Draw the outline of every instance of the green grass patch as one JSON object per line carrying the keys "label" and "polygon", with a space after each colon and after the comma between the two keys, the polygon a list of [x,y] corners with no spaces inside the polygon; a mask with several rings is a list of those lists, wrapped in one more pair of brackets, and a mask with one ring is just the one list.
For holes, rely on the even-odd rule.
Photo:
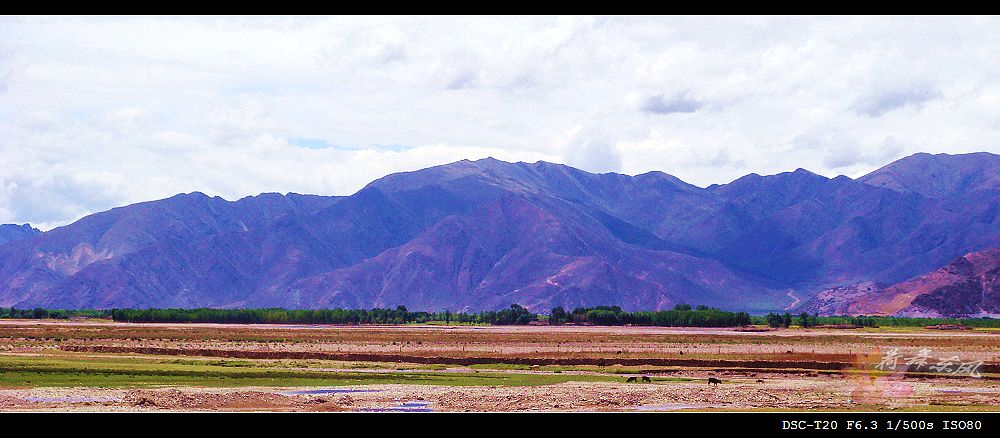
{"label": "green grass patch", "polygon": [[227,367],[258,367],[265,364],[257,364],[242,360],[196,360],[176,359],[163,362],[162,363],[172,364],[193,365],[203,365]]}
{"label": "green grass patch", "polygon": [[304,386],[333,386],[379,384],[413,384],[459,386],[529,386],[554,384],[572,381],[616,381],[616,376],[495,373],[475,372],[471,373],[395,372],[380,373],[362,372],[332,372],[237,366],[227,362],[239,364],[246,361],[214,361],[154,360],[123,358],[74,358],[43,356],[22,356],[0,355],[0,387],[137,387],[160,386],[214,386],[218,387],[269,386],[285,387]]}
{"label": "green grass patch", "polygon": [[[654,374],[655,372],[649,369],[642,367],[624,367],[620,366],[604,367],[592,365],[546,365],[536,366],[517,364],[493,363],[495,364],[478,364],[470,365],[469,368],[480,370],[526,370],[557,373],[562,373],[567,371],[588,372],[610,375],[633,375]],[[654,377],[653,381],[674,382],[683,382],[697,380],[703,380],[681,377]],[[614,379],[620,379],[620,377],[610,376]]]}

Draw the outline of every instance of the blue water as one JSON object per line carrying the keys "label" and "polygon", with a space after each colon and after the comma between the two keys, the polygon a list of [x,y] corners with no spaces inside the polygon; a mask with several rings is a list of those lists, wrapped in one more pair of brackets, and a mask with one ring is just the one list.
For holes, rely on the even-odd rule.
{"label": "blue water", "polygon": [[283,394],[288,395],[307,395],[328,394],[351,393],[380,392],[380,390],[366,389],[314,389],[312,390],[302,390],[283,393]]}
{"label": "blue water", "polygon": [[24,397],[23,400],[35,402],[60,403],[72,403],[95,402],[112,402],[121,401],[122,397]]}
{"label": "blue water", "polygon": [[434,410],[428,407],[432,403],[424,401],[413,401],[409,402],[403,403],[398,406],[383,408],[365,408],[356,410],[356,412],[434,412]]}

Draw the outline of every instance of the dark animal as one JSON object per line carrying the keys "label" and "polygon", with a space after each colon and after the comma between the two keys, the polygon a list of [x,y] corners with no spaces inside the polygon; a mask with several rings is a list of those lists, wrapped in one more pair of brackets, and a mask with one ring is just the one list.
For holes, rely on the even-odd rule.
{"label": "dark animal", "polygon": [[757,378],[756,383],[762,383],[765,382],[761,379],[758,379]]}
{"label": "dark animal", "polygon": [[651,381],[650,377],[646,376],[642,376],[642,382],[647,383],[651,383]]}
{"label": "dark animal", "polygon": [[709,385],[715,384],[714,385],[718,386],[719,383],[722,383],[722,381],[718,379],[709,377],[708,380]]}
{"label": "dark animal", "polygon": [[630,377],[629,376],[626,380],[626,383],[632,382],[636,382],[637,380],[638,379],[634,376]]}

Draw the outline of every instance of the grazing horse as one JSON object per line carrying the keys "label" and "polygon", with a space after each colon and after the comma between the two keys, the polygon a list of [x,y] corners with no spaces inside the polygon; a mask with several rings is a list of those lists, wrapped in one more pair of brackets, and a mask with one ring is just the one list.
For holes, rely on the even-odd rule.
{"label": "grazing horse", "polygon": [[636,382],[637,380],[638,379],[634,376],[630,377],[629,376],[626,380],[626,383],[632,382]]}
{"label": "grazing horse", "polygon": [[642,376],[642,382],[647,383],[651,383],[651,381],[650,377],[646,376]]}
{"label": "grazing horse", "polygon": [[718,379],[710,377],[708,380],[709,385],[715,384],[714,385],[718,386],[719,383],[722,383],[722,381]]}

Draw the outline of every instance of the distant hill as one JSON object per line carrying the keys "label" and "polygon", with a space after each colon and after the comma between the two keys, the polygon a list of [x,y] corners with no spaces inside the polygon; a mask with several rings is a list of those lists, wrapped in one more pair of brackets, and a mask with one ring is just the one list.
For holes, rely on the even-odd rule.
{"label": "distant hill", "polygon": [[864,284],[827,290],[820,293],[806,308],[823,314],[863,315],[885,315],[927,317],[978,317],[983,316],[1000,317],[1000,248],[971,253],[957,258],[942,268],[932,272],[895,285]]}
{"label": "distant hill", "polygon": [[349,197],[266,194],[234,201],[194,193],[112,209],[31,238],[0,245],[0,306],[97,308],[118,307],[287,307],[291,308],[405,306],[412,310],[490,310],[518,303],[538,312],[557,306],[617,305],[627,310],[664,309],[682,302],[756,312],[796,309],[824,289],[867,281],[893,284],[937,268],[960,255],[1000,246],[994,166],[999,156],[988,154],[946,155],[918,154],[898,161],[855,181],[846,177],[828,178],[803,170],[767,176],[752,174],[727,184],[700,188],[658,171],[640,175],[596,174],[553,163],[509,163],[493,159],[460,162],[382,177]]}

